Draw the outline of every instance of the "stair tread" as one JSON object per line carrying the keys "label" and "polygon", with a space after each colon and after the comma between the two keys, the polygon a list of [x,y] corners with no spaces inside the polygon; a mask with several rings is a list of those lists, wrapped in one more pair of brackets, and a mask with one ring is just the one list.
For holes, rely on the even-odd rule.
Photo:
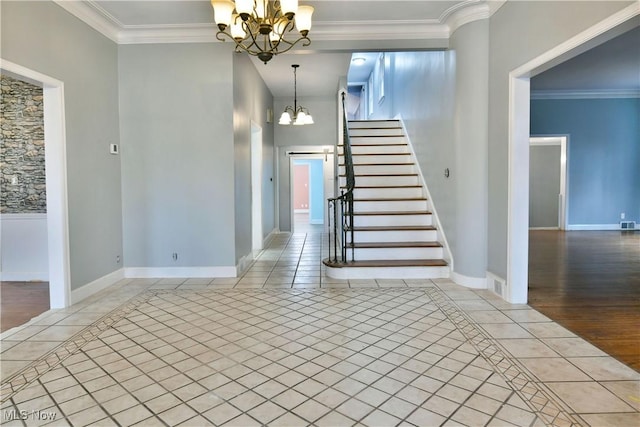
{"label": "stair tread", "polygon": [[[354,163],[353,167],[354,166],[411,166],[416,165],[412,162],[400,163],[394,162],[396,163]],[[344,167],[346,165],[344,164],[339,164],[340,167]]]}
{"label": "stair tread", "polygon": [[[398,153],[380,152],[378,153],[352,153],[352,156],[404,156],[408,156],[412,154],[407,152]],[[339,154],[339,156],[343,157],[344,155],[343,154]]]}
{"label": "stair tread", "polygon": [[[409,174],[354,174],[355,177],[418,177],[418,173],[411,173]],[[346,177],[346,174],[342,174],[338,176],[341,177]]]}
{"label": "stair tread", "polygon": [[[355,145],[351,144],[351,146],[364,147],[380,147],[399,146],[408,146],[408,144],[406,143],[395,143],[379,144],[375,144],[359,143]],[[338,144],[337,147],[344,147],[344,144]]]}
{"label": "stair tread", "polygon": [[353,247],[359,249],[368,248],[366,249],[381,248],[438,248],[443,247],[441,243],[434,241],[426,241],[424,242],[368,242],[356,243],[348,247]]}
{"label": "stair tread", "polygon": [[357,226],[353,227],[353,231],[433,231],[437,230],[435,226],[419,225],[411,226],[403,225],[405,226]]}
{"label": "stair tread", "polygon": [[428,259],[406,260],[372,260],[352,261],[345,263],[337,262],[335,263],[330,260],[326,259],[322,262],[327,266],[335,268],[352,267],[409,267],[443,267],[448,265],[446,261],[441,259]]}
{"label": "stair tread", "polygon": [[[351,139],[356,138],[400,138],[404,137],[403,133],[398,135],[349,135],[350,140]],[[379,128],[382,129],[395,129],[393,128]],[[365,128],[356,128],[359,129],[367,129]]]}
{"label": "stair tread", "polygon": [[[353,215],[356,216],[385,216],[389,215],[393,216],[406,215],[432,215],[432,212],[428,211],[391,211],[387,212],[381,211],[377,211],[373,212],[354,212]],[[344,213],[347,214],[349,213]]]}
{"label": "stair tread", "polygon": [[[422,188],[422,186],[420,185],[401,185],[379,186],[360,186],[356,185],[355,188],[358,189],[382,189],[403,188]],[[346,186],[342,186],[339,188],[347,188]]]}
{"label": "stair tread", "polygon": [[424,197],[420,197],[416,198],[362,198],[354,199],[354,201],[363,202],[383,202],[410,201],[424,201],[428,200]]}

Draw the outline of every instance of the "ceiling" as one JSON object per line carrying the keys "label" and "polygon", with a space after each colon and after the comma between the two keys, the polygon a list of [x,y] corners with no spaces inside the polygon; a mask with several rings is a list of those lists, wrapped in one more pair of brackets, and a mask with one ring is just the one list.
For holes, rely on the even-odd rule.
{"label": "ceiling", "polygon": [[536,91],[609,91],[613,90],[624,91],[640,91],[640,26],[629,31],[540,74],[531,79],[531,90]]}
{"label": "ceiling", "polygon": [[[314,5],[313,27],[310,35],[313,49],[295,48],[287,54],[274,57],[267,65],[252,57],[254,64],[274,96],[288,97],[293,95],[293,77],[292,64],[300,64],[298,71],[298,96],[323,96],[335,92],[340,78],[349,75],[349,81],[366,81],[378,54],[364,50],[376,50],[380,44],[375,41],[396,39],[396,46],[406,46],[406,40],[447,39],[455,29],[468,22],[489,17],[507,0],[300,0],[300,4]],[[200,42],[215,41],[214,14],[209,0],[90,0],[76,1],[54,0],[58,4],[116,42],[121,44],[134,43]],[[583,90],[609,88],[640,88],[637,71],[640,65],[640,30],[636,29],[539,75],[532,79],[532,90]],[[352,51],[368,59],[363,66],[350,68]],[[373,49],[361,47],[364,42]],[[394,50],[387,45],[385,50]]]}
{"label": "ceiling", "polygon": [[[507,0],[338,0],[300,0],[300,4],[314,5],[313,26],[310,36],[312,40],[311,50],[297,47],[285,55],[276,56],[266,65],[252,57],[259,72],[275,97],[293,96],[293,76],[291,65],[295,63],[302,65],[298,71],[298,93],[302,96],[318,96],[336,92],[339,78],[347,75],[351,58],[352,46],[365,43],[378,47],[374,40],[384,40],[397,39],[398,46],[404,46],[402,39],[447,39],[454,30],[463,23],[487,17]],[[192,41],[196,42],[215,41],[214,13],[209,0],[86,0],[78,2],[54,0],[61,6],[119,44]],[[323,41],[327,42],[332,47],[323,46]]]}

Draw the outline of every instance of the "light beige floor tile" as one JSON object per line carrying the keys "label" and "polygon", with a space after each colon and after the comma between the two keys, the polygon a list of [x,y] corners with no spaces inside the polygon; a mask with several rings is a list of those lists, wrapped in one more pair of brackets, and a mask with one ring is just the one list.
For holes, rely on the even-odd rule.
{"label": "light beige floor tile", "polygon": [[292,413],[287,413],[275,420],[270,423],[270,426],[275,427],[286,427],[299,426],[303,426],[308,424],[308,422],[297,416]]}
{"label": "light beige floor tile", "polygon": [[48,342],[44,341],[38,342],[25,341],[8,350],[2,354],[3,365],[5,361],[25,361],[29,360],[31,361],[39,359],[47,352],[60,345],[60,342]]}
{"label": "light beige floor tile", "polygon": [[636,426],[640,425],[640,413],[636,412],[636,413],[603,414],[586,414],[581,416],[592,426]]}
{"label": "light beige floor tile", "polygon": [[576,413],[600,413],[623,412],[633,412],[633,408],[601,385],[593,382],[559,382],[557,383],[547,383],[548,387],[573,409]]}
{"label": "light beige floor tile", "polygon": [[496,338],[535,338],[532,334],[517,324],[511,323],[487,323],[482,325],[482,327],[491,337]]}
{"label": "light beige floor tile", "polygon": [[508,317],[502,313],[496,310],[491,310],[485,311],[479,310],[477,311],[472,311],[468,313],[471,318],[474,321],[480,324],[491,323],[496,323],[513,324],[513,321]]}
{"label": "light beige floor tile", "polygon": [[533,309],[521,309],[517,310],[502,310],[503,313],[516,322],[521,323],[551,322],[551,319],[550,319],[537,311]]}
{"label": "light beige floor tile", "polygon": [[554,351],[543,343],[543,342],[536,339],[501,339],[497,341],[513,356],[517,358],[546,357],[558,357],[559,355]]}
{"label": "light beige floor tile", "polygon": [[520,360],[522,364],[540,380],[544,382],[553,381],[588,381],[591,379],[586,374],[564,358],[529,358]]}
{"label": "light beige floor tile", "polygon": [[577,337],[572,332],[561,326],[555,323],[551,322],[545,323],[521,323],[521,326],[526,329],[530,332],[535,336],[539,338],[566,338]]}
{"label": "light beige floor tile", "polygon": [[610,391],[637,411],[640,412],[640,381],[606,381],[599,383]]}
{"label": "light beige floor tile", "polygon": [[631,380],[640,381],[640,373],[632,369],[613,358],[608,356],[604,357],[583,357],[569,358],[568,360],[579,368],[586,372],[594,379],[600,381]]}
{"label": "light beige floor tile", "polygon": [[31,337],[29,341],[65,341],[84,329],[86,326],[62,326],[56,325],[54,326],[50,326],[42,331]]}
{"label": "light beige floor tile", "polygon": [[18,372],[25,367],[31,363],[30,361],[14,361],[4,360],[4,355],[0,364],[0,374],[3,379],[7,379]]}

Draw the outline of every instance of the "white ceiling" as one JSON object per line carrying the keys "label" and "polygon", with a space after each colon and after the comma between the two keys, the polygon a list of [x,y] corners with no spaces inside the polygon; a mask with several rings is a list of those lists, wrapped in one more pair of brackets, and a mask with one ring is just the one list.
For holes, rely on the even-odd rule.
{"label": "white ceiling", "polygon": [[[290,66],[296,62],[301,65],[299,73],[299,96],[317,96],[335,93],[340,78],[347,75],[351,57],[350,42],[376,44],[371,40],[402,39],[408,34],[415,39],[439,38],[446,39],[455,28],[465,22],[490,16],[506,0],[406,0],[400,1],[378,0],[300,0],[300,4],[314,5],[313,25],[310,36],[312,40],[311,50],[297,47],[285,55],[276,56],[266,65],[252,57],[259,72],[275,97],[293,95],[293,74]],[[190,41],[194,42],[215,41],[214,14],[209,0],[92,0],[76,1],[54,0],[61,6],[118,43],[141,43]],[[334,47],[326,48],[320,47],[323,41],[328,41]]]}
{"label": "white ceiling", "polygon": [[[324,96],[335,92],[339,79],[349,74],[350,81],[365,81],[375,61],[368,61],[361,67],[349,69],[352,51],[362,51],[362,43],[367,43],[369,47],[378,45],[376,40],[398,39],[396,45],[406,48],[405,40],[447,39],[455,29],[467,22],[491,16],[506,0],[300,0],[300,4],[309,4],[315,7],[311,33],[312,49],[297,47],[285,55],[276,56],[266,65],[252,57],[258,71],[275,97],[293,96],[293,73],[290,65],[296,63],[302,65],[298,71],[298,96]],[[147,43],[206,42],[215,40],[214,14],[209,0],[84,0],[80,1],[54,0],[58,4],[117,43]],[[532,88],[536,90],[583,89],[625,86],[634,83],[634,73],[640,63],[637,30],[635,36],[629,35],[626,41],[616,43],[616,39],[540,75],[532,79]],[[378,53],[365,52],[361,55],[373,60]]]}

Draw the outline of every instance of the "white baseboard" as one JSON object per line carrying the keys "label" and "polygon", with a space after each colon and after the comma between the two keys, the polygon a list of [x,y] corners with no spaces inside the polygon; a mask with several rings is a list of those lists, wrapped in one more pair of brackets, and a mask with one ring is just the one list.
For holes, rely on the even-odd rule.
{"label": "white baseboard", "polygon": [[221,266],[219,267],[131,267],[125,268],[125,277],[128,278],[229,278],[236,277],[236,267],[232,266]]}
{"label": "white baseboard", "polygon": [[5,281],[19,282],[42,281],[49,281],[49,272],[0,272],[0,280]]}
{"label": "white baseboard", "polygon": [[277,228],[275,228],[264,238],[263,243],[263,248],[264,248],[268,247],[275,236],[280,233],[280,230]]}
{"label": "white baseboard", "polygon": [[294,209],[294,214],[307,213],[309,213],[309,209]]}
{"label": "white baseboard", "polygon": [[548,230],[557,231],[559,230],[559,227],[530,227],[529,230],[534,231],[544,231]]}
{"label": "white baseboard", "polygon": [[71,291],[70,300],[70,304],[72,305],[77,303],[112,285],[125,278],[125,273],[124,269],[120,269],[113,272],[91,282],[77,289]]}
{"label": "white baseboard", "polygon": [[451,272],[451,280],[455,283],[469,288],[476,289],[487,289],[487,277],[474,277],[463,275],[459,273],[455,272]]}
{"label": "white baseboard", "polygon": [[324,220],[320,219],[315,219],[317,220],[311,220],[310,219],[309,224],[314,225],[320,225],[324,224]]}
{"label": "white baseboard", "polygon": [[613,224],[572,224],[568,225],[567,230],[574,231],[598,231],[617,230],[621,230],[620,223],[615,223]]}

